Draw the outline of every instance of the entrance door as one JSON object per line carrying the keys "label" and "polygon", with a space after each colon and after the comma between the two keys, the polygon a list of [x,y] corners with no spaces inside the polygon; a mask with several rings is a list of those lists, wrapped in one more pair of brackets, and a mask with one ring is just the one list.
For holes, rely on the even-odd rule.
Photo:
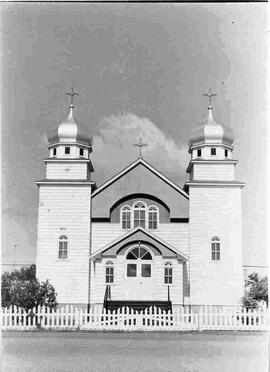
{"label": "entrance door", "polygon": [[125,272],[125,300],[153,300],[153,270],[152,257],[149,251],[145,248],[139,245],[128,252],[126,257]]}

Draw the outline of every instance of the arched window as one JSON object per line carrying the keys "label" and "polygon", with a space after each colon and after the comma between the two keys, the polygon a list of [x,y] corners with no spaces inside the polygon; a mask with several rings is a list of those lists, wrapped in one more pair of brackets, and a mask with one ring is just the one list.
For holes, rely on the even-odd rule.
{"label": "arched window", "polygon": [[136,202],[133,206],[134,216],[133,214],[134,222],[134,228],[136,228],[138,226],[146,227],[146,207],[145,203],[138,201],[140,202]]}
{"label": "arched window", "polygon": [[144,260],[151,260],[152,258],[152,257],[148,250],[143,247],[139,246],[138,246],[129,251],[128,255],[127,253],[126,259],[130,259],[135,260],[139,259]]}
{"label": "arched window", "polygon": [[131,207],[128,205],[124,205],[121,209],[121,214],[122,228],[125,229],[130,229],[131,227]]}
{"label": "arched window", "polygon": [[211,240],[211,253],[212,261],[219,261],[220,259],[220,238],[216,236],[213,236]]}
{"label": "arched window", "polygon": [[59,244],[58,259],[67,259],[68,249],[68,239],[66,235],[61,235],[59,239]]}
{"label": "arched window", "polygon": [[106,262],[105,271],[105,282],[109,284],[114,283],[114,265],[112,261],[108,261]]}
{"label": "arched window", "polygon": [[167,262],[166,264],[165,262],[164,273],[164,283],[167,284],[172,284],[173,280],[173,271],[172,264],[171,262]]}
{"label": "arched window", "polygon": [[157,229],[158,219],[158,208],[155,206],[150,206],[148,210],[148,225],[149,229]]}
{"label": "arched window", "polygon": [[[143,278],[146,277],[151,277],[151,269],[152,265],[149,261],[153,259],[150,253],[146,248],[142,247],[139,242],[138,246],[135,247],[128,252],[126,257],[127,261],[127,277],[135,277],[139,276]],[[134,260],[131,264],[129,260]],[[149,260],[147,261],[149,262],[145,262],[145,260]]]}

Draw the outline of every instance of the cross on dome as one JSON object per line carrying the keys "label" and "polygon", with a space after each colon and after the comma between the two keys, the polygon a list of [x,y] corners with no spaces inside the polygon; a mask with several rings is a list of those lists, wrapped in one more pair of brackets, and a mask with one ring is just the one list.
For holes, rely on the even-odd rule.
{"label": "cross on dome", "polygon": [[209,89],[208,93],[204,93],[203,96],[207,96],[209,101],[208,105],[208,109],[212,109],[212,97],[217,96],[217,94],[216,93],[212,93],[212,90],[214,89],[210,88]]}
{"label": "cross on dome", "polygon": [[70,108],[73,108],[74,107],[73,102],[73,97],[77,95],[79,95],[79,93],[75,92],[74,87],[72,87],[71,90],[71,92],[66,92],[65,94],[70,96]]}
{"label": "cross on dome", "polygon": [[141,137],[138,144],[133,144],[133,146],[135,146],[139,148],[139,158],[142,158],[142,148],[148,146],[148,144],[146,144],[142,143],[142,140]]}

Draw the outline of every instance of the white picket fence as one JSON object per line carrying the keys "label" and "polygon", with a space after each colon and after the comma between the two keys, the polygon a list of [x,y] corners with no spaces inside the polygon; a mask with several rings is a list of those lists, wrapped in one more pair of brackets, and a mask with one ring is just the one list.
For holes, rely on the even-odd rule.
{"label": "white picket fence", "polygon": [[248,330],[252,331],[268,329],[268,309],[264,308],[253,310],[247,310],[241,307],[225,307],[203,306],[198,309],[193,310],[189,307],[177,306],[173,306],[172,310],[167,312],[161,310],[155,307],[151,307],[139,312],[130,308],[124,307],[114,311],[108,311],[100,307],[92,306],[89,311],[80,309],[73,306],[67,306],[57,310],[53,311],[45,307],[39,307],[28,312],[14,306],[14,307],[1,309],[1,328],[4,330],[31,330],[40,328],[45,329],[110,330],[143,331],[163,331],[228,330]]}

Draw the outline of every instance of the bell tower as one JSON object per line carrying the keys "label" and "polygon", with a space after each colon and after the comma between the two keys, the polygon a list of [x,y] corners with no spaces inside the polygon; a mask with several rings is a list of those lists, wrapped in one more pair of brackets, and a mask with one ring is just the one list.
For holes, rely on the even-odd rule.
{"label": "bell tower", "polygon": [[[70,96],[69,115],[61,124],[48,135],[48,142],[49,156],[44,160],[46,167],[46,178],[37,182],[39,189],[38,234],[36,263],[37,267],[37,277],[41,280],[49,279],[59,294],[56,300],[60,303],[70,303],[87,304],[89,300],[89,265],[91,218],[91,196],[96,184],[90,179],[93,169],[90,158],[92,150],[92,138],[89,134],[89,130],[77,121],[74,117],[74,108],[73,99],[77,94],[72,87],[71,93],[65,93]],[[76,276],[70,275],[76,272]]]}
{"label": "bell tower", "polygon": [[242,228],[241,193],[244,183],[235,180],[235,170],[237,161],[232,158],[234,137],[232,130],[217,122],[213,116],[212,97],[216,96],[209,88],[209,92],[205,94],[209,99],[207,120],[192,131],[189,147],[191,159],[187,169],[189,180],[185,185],[185,189],[190,195],[189,204],[190,246],[190,265],[189,269],[190,277],[190,304],[195,305],[209,304],[218,305],[233,305],[239,302],[243,293],[242,262]]}

